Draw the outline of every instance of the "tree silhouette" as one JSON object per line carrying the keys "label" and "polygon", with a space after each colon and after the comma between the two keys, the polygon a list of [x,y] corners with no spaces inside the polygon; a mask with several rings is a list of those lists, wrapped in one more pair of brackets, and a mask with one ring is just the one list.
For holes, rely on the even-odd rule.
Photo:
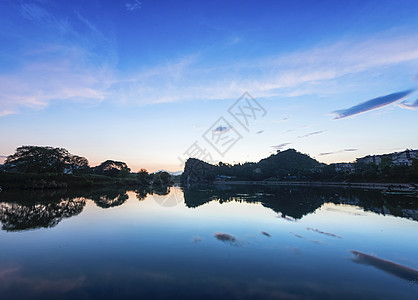
{"label": "tree silhouette", "polygon": [[126,193],[126,189],[121,189],[117,190],[113,190],[99,191],[90,196],[90,198],[94,201],[96,205],[102,208],[108,208],[122,205],[129,198],[127,194]]}
{"label": "tree silhouette", "polygon": [[63,148],[59,148],[35,146],[23,146],[18,148],[17,148],[15,153],[7,157],[4,167],[6,171],[15,171],[25,173],[71,173],[88,169],[89,168],[87,159],[79,156],[73,155]]}
{"label": "tree silhouette", "polygon": [[108,160],[99,165],[99,166],[93,168],[93,169],[96,174],[109,176],[112,177],[125,177],[130,174],[130,169],[127,165],[126,163],[118,161]]}

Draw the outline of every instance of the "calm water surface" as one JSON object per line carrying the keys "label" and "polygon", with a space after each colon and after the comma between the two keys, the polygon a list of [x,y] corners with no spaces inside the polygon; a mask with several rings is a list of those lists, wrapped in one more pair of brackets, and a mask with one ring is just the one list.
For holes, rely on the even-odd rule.
{"label": "calm water surface", "polygon": [[106,190],[30,192],[0,192],[0,219],[2,226],[0,233],[0,299],[269,299],[418,299],[418,198],[384,196],[374,191],[352,191],[341,189],[282,187],[207,187],[201,186],[183,190],[175,187],[150,194],[146,191]]}

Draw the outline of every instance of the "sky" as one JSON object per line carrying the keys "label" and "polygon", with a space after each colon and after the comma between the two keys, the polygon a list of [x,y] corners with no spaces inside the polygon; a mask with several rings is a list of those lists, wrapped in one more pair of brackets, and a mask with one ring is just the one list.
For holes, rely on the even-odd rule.
{"label": "sky", "polygon": [[211,162],[234,163],[259,160],[279,150],[293,148],[325,163],[348,162],[369,154],[380,154],[418,148],[418,1],[145,1],[129,0],[83,1],[43,0],[21,1],[0,0],[0,163],[18,147],[24,145],[63,147],[74,154],[86,157],[92,167],[108,159],[123,161],[134,171],[144,168],[151,172],[161,169],[172,171],[182,170],[184,160],[191,155]]}

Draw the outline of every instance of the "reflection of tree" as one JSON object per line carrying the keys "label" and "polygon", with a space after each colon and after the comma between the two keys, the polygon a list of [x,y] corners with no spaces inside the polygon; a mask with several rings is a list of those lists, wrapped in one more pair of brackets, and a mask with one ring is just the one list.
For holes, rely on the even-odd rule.
{"label": "reflection of tree", "polygon": [[84,198],[77,198],[73,199],[69,198],[63,198],[57,201],[46,203],[45,202],[32,204],[25,204],[5,202],[0,202],[0,219],[3,225],[1,229],[8,231],[16,231],[39,228],[46,228],[53,227],[59,223],[63,218],[67,218],[80,214],[84,207],[86,202]]}
{"label": "reflection of tree", "polygon": [[411,218],[418,221],[418,203],[413,201],[406,197],[388,197],[384,196],[378,191],[365,191],[340,188],[317,187],[275,186],[246,186],[242,185],[236,186],[230,186],[223,185],[214,187],[202,186],[194,186],[184,190],[185,205],[194,208],[211,201],[218,201],[222,203],[231,201],[253,203],[259,203],[283,215],[299,219],[305,215],[313,212],[322,205],[327,202],[338,204],[346,204],[360,206],[365,210],[372,211],[379,214],[389,214],[400,217]]}
{"label": "reflection of tree", "polygon": [[[40,228],[47,228],[55,226],[64,218],[68,218],[81,213],[87,200],[92,199],[100,208],[107,208],[122,205],[128,198],[127,189],[72,189],[67,191],[63,190],[19,191],[4,191],[0,193],[0,220],[3,225],[1,229],[9,231],[15,231]],[[135,190],[138,199],[145,199],[150,190],[147,188]]]}
{"label": "reflection of tree", "polygon": [[170,191],[169,186],[165,185],[157,185],[152,187],[152,192],[153,194],[162,195],[168,195]]}
{"label": "reflection of tree", "polygon": [[125,189],[121,189],[119,190],[110,190],[100,191],[97,193],[90,195],[90,198],[94,201],[96,205],[102,208],[108,208],[118,206],[123,204],[128,198],[128,196]]}
{"label": "reflection of tree", "polygon": [[150,192],[148,188],[139,188],[135,190],[136,196],[136,198],[140,201],[144,200]]}

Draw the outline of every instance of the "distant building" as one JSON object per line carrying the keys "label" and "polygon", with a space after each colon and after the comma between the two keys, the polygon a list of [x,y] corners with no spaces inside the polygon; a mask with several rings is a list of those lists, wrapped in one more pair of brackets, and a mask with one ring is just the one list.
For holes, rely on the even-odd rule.
{"label": "distant building", "polygon": [[357,158],[356,161],[358,163],[368,164],[372,164],[379,165],[380,164],[382,159],[382,155],[369,155],[362,158]]}
{"label": "distant building", "polygon": [[335,168],[335,171],[339,173],[346,173],[351,174],[355,172],[355,164],[353,163],[337,163],[333,164]]}
{"label": "distant building", "polygon": [[418,150],[410,150],[408,149],[402,152],[392,153],[392,161],[395,165],[412,166],[413,160],[413,159],[418,158]]}
{"label": "distant building", "polygon": [[384,161],[385,161],[394,165],[403,166],[412,166],[413,160],[418,158],[418,150],[413,150],[407,149],[401,152],[396,152],[388,154],[378,155],[372,155],[374,156],[369,155],[362,158],[357,158],[356,161],[357,163],[370,164],[374,164],[378,166]]}

